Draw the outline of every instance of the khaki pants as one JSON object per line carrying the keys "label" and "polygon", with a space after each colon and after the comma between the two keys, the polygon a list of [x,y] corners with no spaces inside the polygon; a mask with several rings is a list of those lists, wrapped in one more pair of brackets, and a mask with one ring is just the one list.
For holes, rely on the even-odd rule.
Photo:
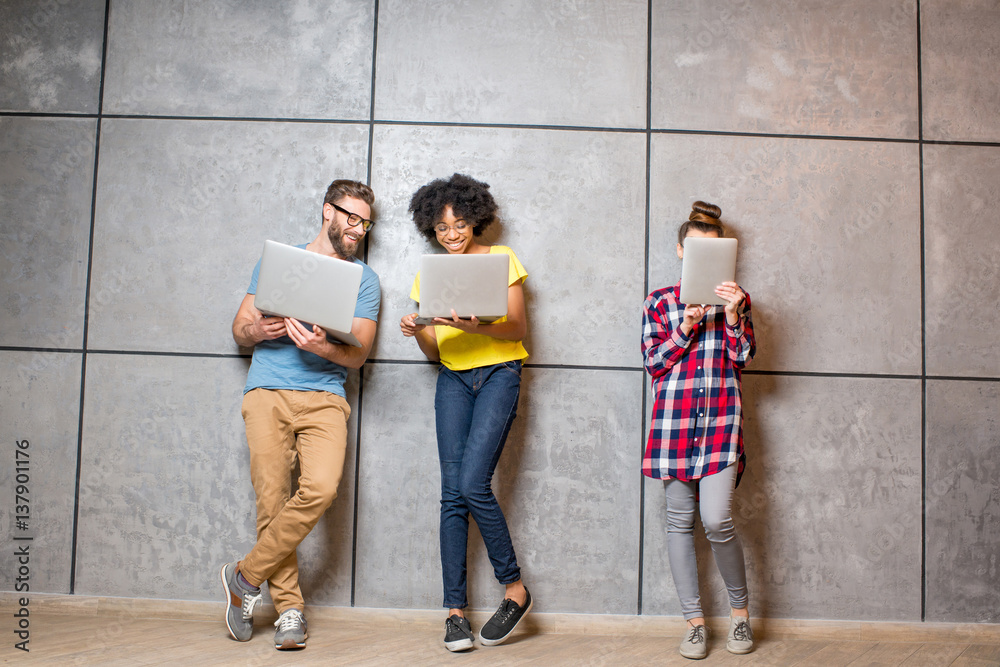
{"label": "khaki pants", "polygon": [[[255,389],[244,395],[242,410],[250,453],[251,480],[256,494],[257,524],[257,542],[240,564],[240,571],[249,583],[259,586],[267,580],[272,599],[279,614],[291,608],[304,611],[304,601],[299,587],[296,548],[312,529],[335,498],[344,465],[350,408],[345,399],[329,392]],[[291,473],[297,457],[301,472],[296,493],[291,495]]]}

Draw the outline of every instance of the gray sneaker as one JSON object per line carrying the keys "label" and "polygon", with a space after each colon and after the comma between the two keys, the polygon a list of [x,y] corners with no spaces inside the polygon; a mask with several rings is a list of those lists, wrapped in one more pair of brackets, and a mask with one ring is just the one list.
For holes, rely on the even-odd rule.
{"label": "gray sneaker", "polygon": [[732,653],[737,654],[747,654],[754,650],[754,643],[753,634],[748,620],[750,619],[731,615],[730,624],[727,640],[727,650]]}
{"label": "gray sneaker", "polygon": [[688,628],[686,636],[680,645],[679,652],[683,657],[691,659],[704,659],[707,655],[707,639],[709,631],[706,625],[698,625]]}
{"label": "gray sneaker", "polygon": [[237,563],[233,562],[223,566],[220,574],[227,602],[226,623],[233,638],[239,641],[247,641],[251,638],[253,627],[253,611],[262,605],[262,594],[259,588],[255,591],[243,585],[239,580],[237,574]]}
{"label": "gray sneaker", "polygon": [[292,608],[282,613],[274,624],[277,629],[274,636],[275,648],[281,650],[305,648],[307,636],[307,624],[303,614],[296,609]]}

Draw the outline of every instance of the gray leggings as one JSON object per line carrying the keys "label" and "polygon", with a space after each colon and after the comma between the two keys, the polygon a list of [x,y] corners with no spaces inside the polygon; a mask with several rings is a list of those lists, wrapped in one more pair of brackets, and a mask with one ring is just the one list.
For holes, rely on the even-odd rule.
{"label": "gray leggings", "polygon": [[715,474],[690,482],[673,479],[664,481],[667,504],[667,550],[671,570],[685,620],[703,616],[700,600],[694,536],[695,510],[695,491],[698,489],[702,523],[712,548],[716,563],[727,588],[731,607],[737,609],[746,609],[748,598],[743,552],[731,516],[731,507],[737,469],[737,464],[732,464]]}

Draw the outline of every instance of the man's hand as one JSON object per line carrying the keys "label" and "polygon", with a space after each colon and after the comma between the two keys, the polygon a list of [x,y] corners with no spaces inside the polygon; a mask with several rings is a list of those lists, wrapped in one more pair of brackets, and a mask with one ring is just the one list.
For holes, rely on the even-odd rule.
{"label": "man's hand", "polygon": [[273,316],[262,316],[253,323],[253,337],[259,341],[276,339],[286,335],[286,326],[284,318]]}
{"label": "man's hand", "polygon": [[246,294],[233,321],[232,328],[233,338],[238,345],[245,347],[252,347],[265,340],[273,340],[286,335],[286,327],[284,319],[279,317],[264,316],[254,305],[254,295]]}
{"label": "man's hand", "polygon": [[284,328],[288,335],[298,348],[311,352],[325,358],[330,344],[327,340],[326,332],[318,326],[313,325],[312,330],[307,329],[297,320],[293,318],[284,318]]}

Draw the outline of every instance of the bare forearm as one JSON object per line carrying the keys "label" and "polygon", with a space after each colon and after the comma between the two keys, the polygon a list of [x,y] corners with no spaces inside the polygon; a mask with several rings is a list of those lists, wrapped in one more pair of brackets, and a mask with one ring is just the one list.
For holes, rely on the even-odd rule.
{"label": "bare forearm", "polygon": [[246,347],[253,347],[262,340],[254,336],[255,327],[253,322],[234,322],[232,332],[234,340],[239,346]]}
{"label": "bare forearm", "polygon": [[506,321],[487,324],[480,324],[476,332],[485,335],[501,340],[520,341],[524,339],[526,335],[526,327],[525,323],[516,321],[506,320]]}
{"label": "bare forearm", "polygon": [[323,358],[346,368],[359,369],[366,361],[369,353],[369,349],[364,347],[360,348],[350,345],[333,343],[328,340],[323,350],[319,355]]}
{"label": "bare forearm", "polygon": [[414,336],[422,353],[431,361],[435,362],[440,361],[440,357],[436,339],[429,333],[427,328],[418,332]]}

